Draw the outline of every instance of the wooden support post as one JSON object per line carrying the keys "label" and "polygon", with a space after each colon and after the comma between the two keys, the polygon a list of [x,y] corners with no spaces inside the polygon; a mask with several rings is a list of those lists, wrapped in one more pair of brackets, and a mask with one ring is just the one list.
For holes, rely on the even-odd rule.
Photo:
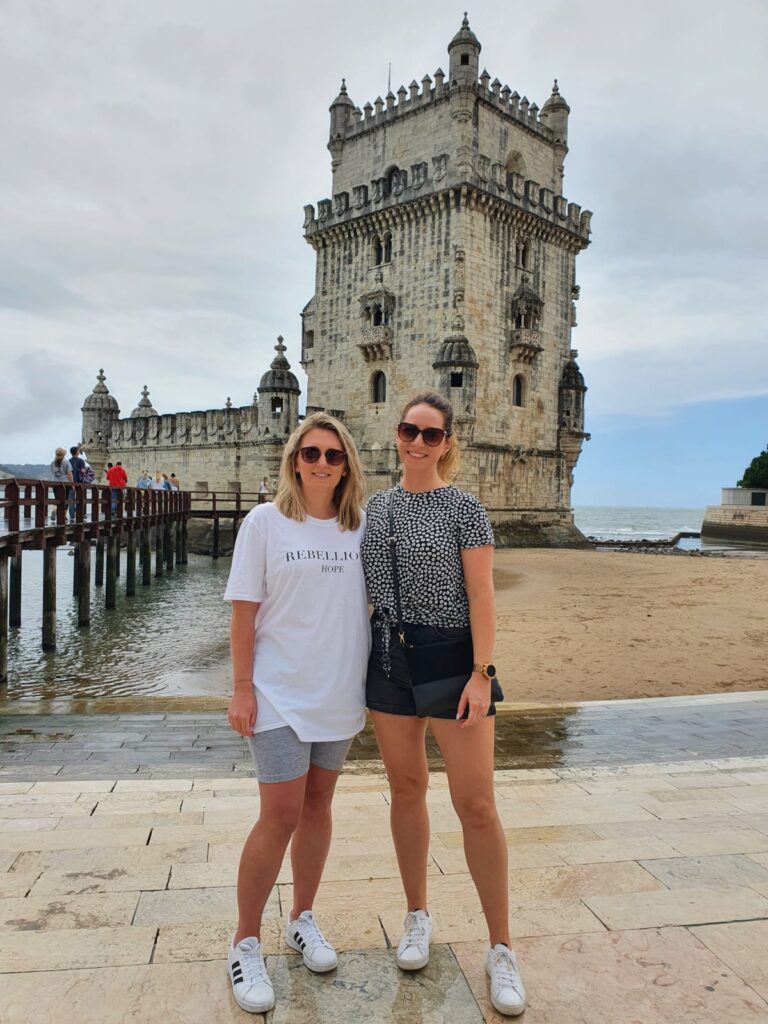
{"label": "wooden support post", "polygon": [[115,554],[116,576],[118,579],[120,576],[120,565],[121,543],[121,537],[118,533],[114,538],[115,542]]}
{"label": "wooden support post", "polygon": [[142,529],[141,538],[142,564],[142,582],[143,586],[151,586],[151,528],[147,526]]}
{"label": "wooden support post", "polygon": [[118,538],[114,535],[110,535],[107,540],[106,567],[106,589],[105,608],[114,610],[116,602],[117,557],[116,554]]}
{"label": "wooden support post", "polygon": [[213,545],[212,556],[215,560],[219,558],[219,550],[220,546],[219,542],[220,524],[218,516],[214,514],[213,527]]}
{"label": "wooden support post", "polygon": [[0,686],[6,685],[8,681],[8,560],[8,554],[6,550],[0,550]]}
{"label": "wooden support post", "polygon": [[162,529],[160,525],[155,526],[155,577],[163,577],[163,538]]}
{"label": "wooden support post", "polygon": [[10,561],[9,617],[9,625],[12,627],[21,627],[21,621],[22,573],[22,556],[20,552],[18,555],[11,556]]}
{"label": "wooden support post", "polygon": [[42,642],[43,650],[55,650],[56,646],[56,565],[57,549],[55,543],[49,542],[44,549],[43,609],[42,630]]}
{"label": "wooden support post", "polygon": [[172,573],[174,566],[174,547],[170,523],[166,523],[163,530],[164,536],[164,549],[167,571]]}
{"label": "wooden support post", "polygon": [[97,587],[103,586],[104,580],[104,540],[101,536],[97,541],[96,548],[96,554],[95,577],[94,582]]}
{"label": "wooden support post", "polygon": [[126,596],[135,596],[136,576],[136,537],[134,529],[130,529],[127,538],[126,561]]}
{"label": "wooden support post", "polygon": [[174,529],[175,538],[175,555],[177,564],[183,564],[182,555],[183,554],[182,547],[182,525],[180,521],[176,521]]}
{"label": "wooden support post", "polygon": [[91,571],[91,541],[86,539],[79,544],[80,582],[78,596],[78,625],[82,627],[90,627]]}
{"label": "wooden support post", "polygon": [[81,571],[79,547],[75,545],[73,553],[73,596],[77,597],[79,593]]}
{"label": "wooden support post", "polygon": [[182,546],[182,551],[181,560],[182,564],[188,564],[188,523],[186,519],[182,522],[182,538],[181,542]]}

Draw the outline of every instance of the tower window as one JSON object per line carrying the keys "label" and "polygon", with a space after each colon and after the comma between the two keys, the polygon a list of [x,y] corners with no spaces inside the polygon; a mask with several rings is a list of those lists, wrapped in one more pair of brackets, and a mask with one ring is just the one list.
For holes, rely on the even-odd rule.
{"label": "tower window", "polygon": [[372,258],[374,266],[380,266],[383,261],[383,247],[380,239],[378,236],[374,236],[372,243]]}
{"label": "tower window", "polygon": [[517,407],[522,407],[524,404],[525,381],[523,375],[516,375],[513,382],[513,405]]}
{"label": "tower window", "polygon": [[390,233],[388,233],[384,236],[383,255],[383,262],[388,263],[392,261],[392,238]]}
{"label": "tower window", "polygon": [[271,409],[274,416],[279,416],[283,411],[283,399],[279,397],[273,397],[271,401]]}
{"label": "tower window", "polygon": [[372,377],[372,402],[379,404],[386,402],[386,377],[384,373],[380,371]]}
{"label": "tower window", "polygon": [[451,388],[461,388],[463,385],[463,371],[452,371],[450,377],[450,384]]}
{"label": "tower window", "polygon": [[460,62],[462,66],[468,66],[469,64],[469,55],[467,54],[463,54],[462,53]]}
{"label": "tower window", "polygon": [[373,320],[373,326],[381,326],[383,321],[383,316],[382,311],[382,307],[377,305],[374,309]]}

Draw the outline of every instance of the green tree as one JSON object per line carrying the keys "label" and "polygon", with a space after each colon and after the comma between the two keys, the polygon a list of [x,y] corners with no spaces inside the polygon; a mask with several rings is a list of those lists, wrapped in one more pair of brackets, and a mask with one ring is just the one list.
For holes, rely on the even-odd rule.
{"label": "green tree", "polygon": [[752,488],[768,488],[768,445],[766,449],[753,459],[748,468],[745,470],[744,477],[738,481],[738,486]]}

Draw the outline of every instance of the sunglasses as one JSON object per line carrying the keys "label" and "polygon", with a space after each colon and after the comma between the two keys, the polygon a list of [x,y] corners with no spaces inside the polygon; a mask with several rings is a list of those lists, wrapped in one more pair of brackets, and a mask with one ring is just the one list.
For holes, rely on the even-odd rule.
{"label": "sunglasses", "polygon": [[321,455],[325,456],[326,463],[330,466],[340,466],[346,461],[346,453],[342,450],[330,448],[324,451],[315,446],[306,446],[299,449],[299,452],[303,461],[308,464],[314,464],[318,462]]}
{"label": "sunglasses", "polygon": [[400,440],[407,443],[413,442],[421,434],[426,445],[432,447],[438,446],[449,434],[446,430],[434,427],[429,427],[422,429],[413,424],[406,422],[400,422],[397,428],[397,435]]}

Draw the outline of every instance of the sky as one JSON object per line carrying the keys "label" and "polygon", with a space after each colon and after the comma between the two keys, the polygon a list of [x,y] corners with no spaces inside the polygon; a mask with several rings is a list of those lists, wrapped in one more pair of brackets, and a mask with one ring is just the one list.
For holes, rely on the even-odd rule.
{"label": "sky", "polygon": [[[166,412],[249,404],[281,333],[301,384],[299,312],[313,293],[314,255],[302,236],[303,206],[330,194],[329,109],[343,75],[358,106],[385,94],[390,61],[393,90],[447,65],[447,46],[464,13],[435,0],[366,6],[346,0],[257,4],[249,0],[4,0],[0,5],[0,90],[4,96],[0,174],[0,463],[47,462],[54,447],[79,438],[82,404],[102,366],[124,416],[131,413],[146,382],[155,409]],[[581,294],[573,340],[587,384],[587,428],[592,434],[576,469],[573,503],[694,507],[715,503],[768,441],[768,347],[766,343],[768,104],[764,101],[768,43],[768,6],[761,0],[649,0],[640,7],[607,0],[505,4],[480,0],[468,12],[482,47],[480,66],[542,106],[556,77],[571,109],[564,193],[594,213],[592,245],[576,261]]]}

